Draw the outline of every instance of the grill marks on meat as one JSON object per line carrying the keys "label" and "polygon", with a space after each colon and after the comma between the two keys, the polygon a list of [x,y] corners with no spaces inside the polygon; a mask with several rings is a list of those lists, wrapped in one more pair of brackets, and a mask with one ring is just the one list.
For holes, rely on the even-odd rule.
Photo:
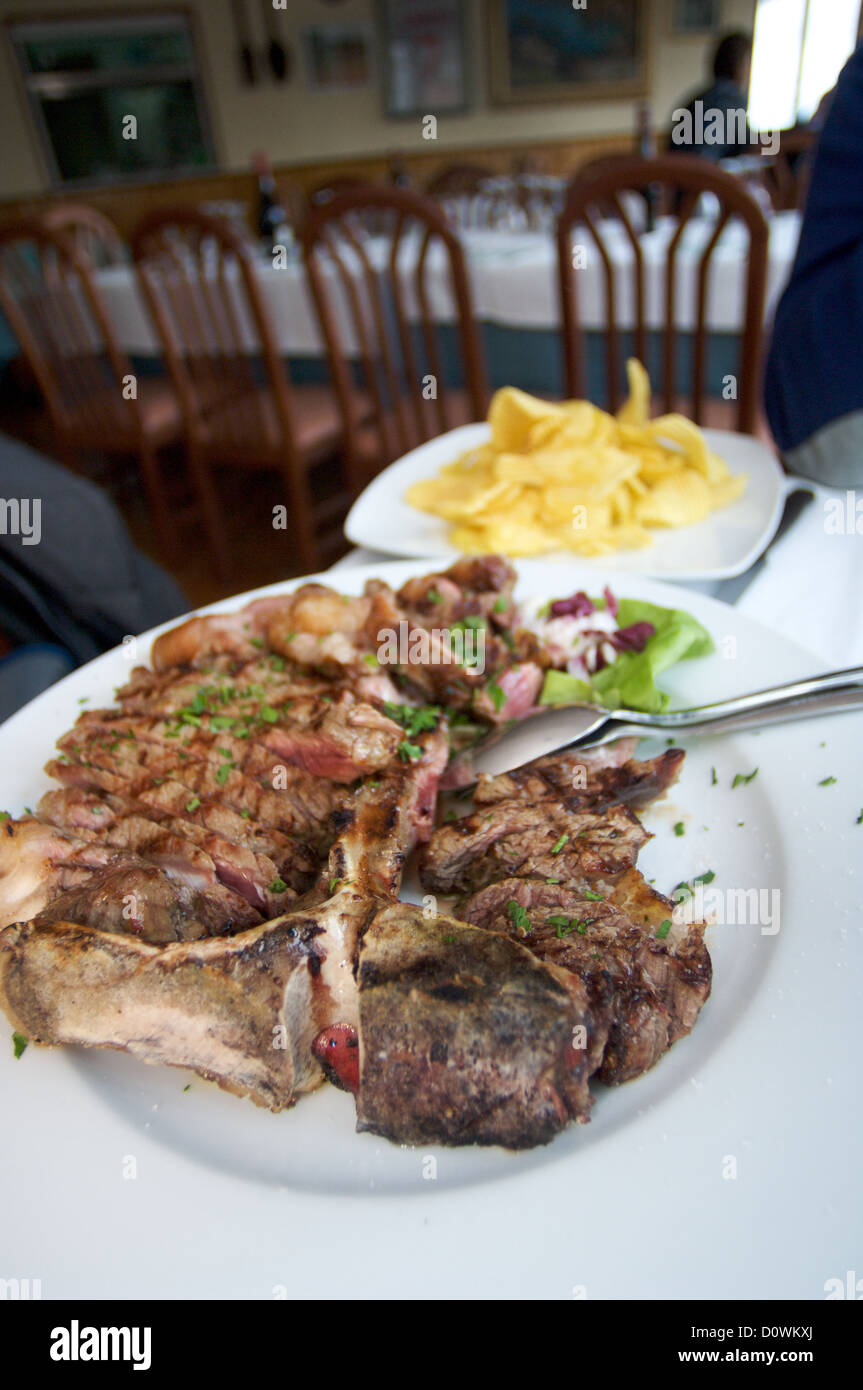
{"label": "grill marks on meat", "polygon": [[[634,808],[643,807],[663,794],[678,778],[685,755],[684,750],[674,748],[649,761],[641,762],[631,759],[621,764],[602,757],[603,749],[593,754],[585,750],[574,750],[545,757],[511,772],[494,776],[480,774],[474,794],[474,805],[489,805],[516,797],[534,800],[560,794],[577,800],[581,805],[599,810],[615,804],[624,804]],[[577,773],[583,769],[586,776],[585,787],[574,791]]]}
{"label": "grill marks on meat", "polygon": [[359,1082],[357,1092],[357,1126],[402,1143],[497,1144],[516,1149],[547,1142],[572,1119],[585,1120],[589,1114],[588,1067],[584,1050],[572,1044],[591,1013],[585,988],[573,973],[539,961],[520,944],[502,935],[483,932],[448,917],[426,918],[421,909],[398,902],[379,913],[363,937],[359,960]]}
{"label": "grill marks on meat", "polygon": [[[520,939],[539,958],[575,972],[587,988],[598,1030],[590,1039],[599,1079],[611,1084],[630,1080],[652,1067],[673,1042],[690,1030],[710,988],[710,964],[699,924],[659,940],[654,933],[663,920],[671,920],[673,904],[649,888],[637,870],[631,870],[619,892],[612,886],[603,902],[585,895],[585,886],[546,883],[541,880],[507,879],[493,884],[459,904],[458,912],[467,922]],[[525,912],[528,926],[517,926],[510,906],[514,903]]]}
{"label": "grill marks on meat", "polygon": [[[662,793],[678,774],[684,753],[674,749],[648,762],[622,761],[614,750],[551,756],[507,775],[481,779],[475,800],[480,808],[471,815],[437,830],[425,852],[420,872],[424,886],[434,891],[463,894],[454,909],[456,916],[483,929],[518,940],[540,960],[573,972],[586,987],[592,1013],[588,1044],[590,1067],[606,1083],[621,1083],[652,1067],[666,1049],[691,1030],[711,987],[711,965],[700,922],[682,927],[673,921],[674,904],[648,886],[635,865],[637,852],[649,837],[629,806],[645,804]],[[567,796],[577,766],[587,771],[586,786]]]}
{"label": "grill marks on meat", "polygon": [[[87,908],[105,907],[104,928],[59,918],[62,902],[30,923],[12,925],[0,934],[0,1002],[14,1026],[35,1042],[123,1048],[147,1061],[191,1068],[229,1090],[278,1111],[324,1079],[313,1049],[314,1038],[337,1023],[355,1024],[357,1018],[355,966],[359,942],[375,914],[389,900],[380,890],[395,891],[413,832],[401,810],[405,792],[419,776],[415,764],[394,769],[383,785],[360,787],[329,860],[330,880],[283,916],[227,937],[177,941],[161,946],[135,939],[126,926],[110,932],[108,906],[90,901]],[[182,901],[164,901],[164,931],[191,932]],[[67,899],[75,912],[78,899]]]}
{"label": "grill marks on meat", "polygon": [[430,891],[447,895],[479,889],[501,878],[527,874],[534,876],[567,878],[619,874],[634,864],[640,848],[650,837],[633,813],[623,806],[613,806],[601,813],[582,809],[577,798],[549,799],[532,804],[511,799],[438,828],[423,854],[420,866],[421,883]]}

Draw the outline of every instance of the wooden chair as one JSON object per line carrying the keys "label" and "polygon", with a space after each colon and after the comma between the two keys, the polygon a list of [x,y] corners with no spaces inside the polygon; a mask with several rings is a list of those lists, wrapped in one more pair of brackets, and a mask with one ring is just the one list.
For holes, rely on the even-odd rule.
{"label": "wooden chair", "polygon": [[152,213],[137,227],[132,236],[132,253],[183,412],[190,467],[197,486],[214,560],[224,575],[230,571],[223,505],[213,479],[213,466],[276,471],[282,480],[291,516],[290,532],[304,569],[313,570],[320,564],[317,528],[345,510],[349,499],[345,490],[316,505],[309,475],[314,465],[332,458],[343,445],[342,417],[337,399],[329,385],[290,385],[251,250],[246,240],[224,220],[190,209],[175,209]]}
{"label": "wooden chair", "polygon": [[[344,415],[351,482],[358,488],[383,466],[420,443],[455,426],[485,418],[488,394],[482,346],[473,312],[464,252],[441,207],[413,190],[369,186],[345,190],[327,204],[312,208],[301,235],[306,265],[325,340],[332,376]],[[427,271],[430,247],[442,246],[455,308],[455,335],[460,351],[464,389],[451,385],[444,369],[438,330],[430,314]],[[363,219],[370,211],[386,218],[387,237],[371,239],[363,234]],[[357,351],[352,362],[344,340],[344,330],[352,334]],[[358,402],[371,407],[372,419],[365,425],[358,414]],[[413,297],[413,318],[407,313],[407,294]],[[357,397],[357,374],[362,394]]]}
{"label": "wooden chair", "polygon": [[158,454],[162,448],[182,439],[182,417],[177,399],[168,382],[135,377],[129,359],[119,346],[90,266],[68,233],[35,218],[9,223],[0,233],[0,304],[45,400],[56,435],[58,453],[71,463],[79,452],[95,451],[110,455],[133,455],[138,461],[158,542],[164,553],[171,553],[174,536],[173,518],[167,501]]}
{"label": "wooden chair", "polygon": [[97,268],[121,263],[127,259],[126,247],[114,224],[98,210],[85,204],[62,201],[52,205],[40,214],[40,221],[50,229],[64,231],[71,237],[77,249],[90,266]]}
{"label": "wooden chair", "polygon": [[693,344],[691,413],[697,424],[703,421],[706,391],[706,314],[708,279],[712,256],[730,218],[738,217],[748,232],[745,314],[739,358],[736,430],[752,434],[757,422],[768,247],[768,225],[762,210],[738,179],[701,159],[674,154],[647,160],[635,157],[614,162],[576,176],[569,189],[566,204],[558,222],[558,257],[566,392],[574,398],[585,395],[584,332],[579,322],[577,287],[578,271],[573,267],[572,234],[575,227],[587,229],[598,249],[605,275],[606,358],[608,409],[615,410],[620,404],[623,362],[620,350],[615,270],[599,214],[613,209],[633,252],[635,322],[633,338],[635,355],[646,362],[645,267],[641,242],[622,201],[622,193],[656,185],[671,205],[677,205],[676,226],[667,249],[664,302],[663,399],[666,412],[677,407],[676,375],[678,331],[676,323],[677,268],[681,238],[704,192],[715,194],[720,210],[696,266],[697,312]]}

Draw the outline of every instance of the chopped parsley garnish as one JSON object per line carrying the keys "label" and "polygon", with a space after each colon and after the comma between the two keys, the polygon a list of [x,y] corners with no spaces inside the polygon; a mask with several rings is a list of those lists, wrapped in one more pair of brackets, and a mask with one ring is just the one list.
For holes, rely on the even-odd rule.
{"label": "chopped parsley garnish", "polygon": [[250,638],[249,640],[251,646],[261,649],[264,647],[264,643],[262,639],[258,638]]}
{"label": "chopped parsley garnish", "polygon": [[185,808],[187,813],[191,813],[198,809],[201,804],[201,800],[199,797],[195,796],[188,801]]}
{"label": "chopped parsley garnish", "polygon": [[562,879],[554,877],[550,877],[546,879],[546,883],[551,885],[552,884],[559,884]]}
{"label": "chopped parsley garnish", "polygon": [[604,901],[603,895],[595,892],[589,889],[584,889],[584,896],[588,899],[594,901]]}
{"label": "chopped parsley garnish", "polygon": [[821,780],[818,784],[820,786],[826,786],[835,784],[837,782],[837,778],[834,776],[829,776],[826,778]]}
{"label": "chopped parsley garnish", "polygon": [[288,886],[281,877],[276,877],[269,886],[269,891],[273,893],[281,893],[285,892]]}
{"label": "chopped parsley garnish", "polygon": [[215,777],[218,785],[224,786],[233,768],[233,763],[225,763],[220,766],[216,772]]}
{"label": "chopped parsley garnish", "polygon": [[443,817],[443,823],[451,823],[457,820],[458,816],[456,810],[448,810]]}
{"label": "chopped parsley garnish", "polygon": [[685,831],[685,827],[684,822],[680,821],[675,823],[673,829],[675,835],[679,837],[684,835]]}
{"label": "chopped parsley garnish", "polygon": [[368,666],[373,668],[378,666],[379,662],[375,653],[367,653],[363,655],[362,661]]}
{"label": "chopped parsley garnish", "polygon": [[735,774],[732,784],[732,788],[736,788],[737,786],[751,782],[757,774],[758,770],[757,766],[750,774],[745,774],[739,773]]}
{"label": "chopped parsley garnish", "polygon": [[492,678],[486,686],[486,692],[492,700],[496,712],[499,712],[505,705],[507,697],[495,678]]}
{"label": "chopped parsley garnish", "polygon": [[860,813],[856,819],[856,824],[858,825],[863,824],[863,809],[861,809]]}
{"label": "chopped parsley garnish", "polygon": [[430,588],[426,594],[426,601],[433,604],[439,604],[442,600],[442,596],[438,590],[434,588]]}
{"label": "chopped parsley garnish", "polygon": [[568,833],[563,833],[552,848],[551,853],[555,855],[561,851],[569,839]]}
{"label": "chopped parsley garnish", "polygon": [[669,934],[672,924],[669,919],[665,919],[657,929],[656,932],[656,937],[659,939],[665,939]]}
{"label": "chopped parsley garnish", "polygon": [[496,600],[493,606],[492,612],[499,614],[507,611],[509,604],[507,599],[501,594]]}
{"label": "chopped parsley garnish", "polygon": [[22,1056],[28,1045],[29,1040],[23,1035],[14,1030],[12,1034],[12,1039],[15,1059],[18,1060]]}
{"label": "chopped parsley garnish", "polygon": [[415,736],[422,732],[435,729],[441,714],[441,707],[428,705],[417,706],[405,705],[387,701],[384,704],[384,711],[388,717],[402,726],[410,736]]}
{"label": "chopped parsley garnish", "polygon": [[405,761],[411,760],[415,761],[421,758],[423,753],[422,747],[407,740],[403,740],[398,746],[397,750],[401,759]]}
{"label": "chopped parsley garnish", "polygon": [[191,1083],[188,1083],[183,1089],[183,1093],[185,1093],[189,1091],[191,1087]]}
{"label": "chopped parsley garnish", "polygon": [[516,927],[518,929],[526,934],[530,929],[530,923],[527,911],[516,900],[510,900],[507,905],[507,915]]}
{"label": "chopped parsley garnish", "polygon": [[547,920],[547,924],[556,927],[556,936],[559,940],[574,931],[582,935],[586,934],[589,919],[581,920],[563,915],[552,915]]}
{"label": "chopped parsley garnish", "polygon": [[443,938],[443,939],[446,944],[454,944],[456,939],[454,935],[450,935]]}
{"label": "chopped parsley garnish", "polygon": [[272,669],[277,672],[284,672],[286,664],[284,659],[279,656],[275,655],[269,658],[269,664]]}
{"label": "chopped parsley garnish", "polygon": [[[684,901],[693,896],[692,888],[687,882],[683,881],[676,885],[671,894],[672,898],[678,901]],[[677,895],[680,895],[679,899]]]}
{"label": "chopped parsley garnish", "polygon": [[718,779],[715,767],[711,767],[711,785],[718,785]]}
{"label": "chopped parsley garnish", "polygon": [[279,721],[280,715],[278,710],[271,706],[265,705],[260,709],[260,717],[267,723],[273,724]]}
{"label": "chopped parsley garnish", "polygon": [[333,894],[341,884],[341,879],[337,877],[332,877],[329,882],[329,890],[330,894]]}
{"label": "chopped parsley garnish", "polygon": [[711,883],[716,878],[715,871],[709,870],[701,874],[694,877],[692,881],[694,885],[702,885]]}
{"label": "chopped parsley garnish", "polygon": [[242,809],[240,812],[240,816],[243,818],[249,818],[251,813],[248,809]]}
{"label": "chopped parsley garnish", "polygon": [[0,814],[0,822],[2,822],[11,819],[10,813],[6,811],[2,811]]}

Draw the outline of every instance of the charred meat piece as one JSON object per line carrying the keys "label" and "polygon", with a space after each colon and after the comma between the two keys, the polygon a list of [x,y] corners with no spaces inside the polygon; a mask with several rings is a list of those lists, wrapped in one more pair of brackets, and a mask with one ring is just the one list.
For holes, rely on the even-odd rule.
{"label": "charred meat piece", "polygon": [[529,875],[540,878],[556,877],[566,880],[596,876],[613,877],[634,865],[640,849],[650,837],[633,813],[623,806],[612,806],[600,813],[583,809],[577,798],[548,798],[532,803],[513,800],[503,801],[436,829],[420,860],[420,880],[429,891],[447,894],[471,892],[502,878]]}
{"label": "charred meat piece", "polygon": [[572,1119],[586,1120],[589,1112],[588,1063],[582,1036],[593,1024],[586,991],[573,973],[537,961],[522,944],[442,916],[427,919],[420,908],[398,903],[381,911],[363,936],[359,959],[359,1080],[357,1094],[357,1129],[373,1131],[400,1143],[497,1144],[516,1149],[547,1142]]}
{"label": "charred meat piece", "polygon": [[237,611],[193,617],[158,637],[153,644],[150,662],[157,673],[176,667],[186,667],[204,664],[211,657],[224,654],[250,661],[256,657],[270,622],[289,603],[290,595],[276,595],[256,600]]}
{"label": "charred meat piece", "polygon": [[[402,807],[420,774],[413,764],[396,769],[383,785],[361,787],[330,857],[328,880],[289,913],[229,937],[182,941],[158,947],[128,934],[56,918],[56,910],[33,922],[10,926],[0,933],[0,1003],[15,1027],[36,1042],[123,1048],[148,1061],[191,1068],[228,1089],[278,1111],[323,1080],[323,1072],[311,1049],[315,1038],[334,1023],[357,1024],[355,963],[358,943],[368,924],[398,886],[405,857],[415,831]],[[180,914],[162,899],[163,924],[180,926]],[[102,900],[88,904],[106,924],[109,912]],[[188,939],[195,927],[185,919],[181,926]],[[83,913],[88,906],[79,897],[71,905]]]}
{"label": "charred meat piece", "polygon": [[653,891],[634,868],[602,896],[585,884],[550,884],[538,879],[505,879],[461,901],[456,910],[464,920],[493,932],[503,932],[519,940],[540,959],[572,971],[586,987],[595,1015],[606,1022],[607,1035],[596,1061],[600,1080],[620,1084],[650,1069],[674,1041],[690,1031],[710,990],[711,968],[700,922],[681,927],[672,922],[673,903]]}
{"label": "charred meat piece", "polygon": [[170,878],[156,866],[143,861],[121,860],[92,872],[85,883],[62,892],[33,919],[36,927],[65,922],[90,927],[101,932],[130,935],[155,945],[229,934],[260,922],[262,917],[241,898],[237,904],[237,917],[226,917],[222,901]]}
{"label": "charred meat piece", "polygon": [[577,799],[582,806],[599,809],[616,804],[624,804],[637,809],[660,797],[677,780],[685,754],[682,749],[671,749],[656,758],[642,762],[630,758],[621,763],[607,758],[604,748],[597,750],[572,750],[542,758],[510,772],[494,776],[481,773],[474,793],[474,805],[489,805],[516,797],[531,801],[553,795],[562,795]]}

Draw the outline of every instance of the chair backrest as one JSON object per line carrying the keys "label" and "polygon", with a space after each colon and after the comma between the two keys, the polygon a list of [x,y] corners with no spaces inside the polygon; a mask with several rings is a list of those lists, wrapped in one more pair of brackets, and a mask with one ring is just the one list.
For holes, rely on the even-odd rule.
{"label": "chair backrest", "polygon": [[[442,287],[455,317],[454,327],[472,419],[484,419],[487,405],[486,375],[480,338],[474,316],[463,249],[442,208],[414,190],[369,186],[344,190],[327,204],[313,207],[301,233],[305,261],[326,344],[332,374],[350,437],[358,422],[355,387],[363,388],[373,409],[382,461],[460,423],[453,408],[450,362],[442,352],[439,327],[432,313],[429,290],[429,253],[432,247],[443,277]],[[386,233],[371,238],[364,232],[364,218],[373,212]],[[352,353],[356,375],[348,356]]]}
{"label": "chair backrest", "polygon": [[103,214],[89,205],[64,201],[60,201],[52,205],[40,214],[40,220],[49,228],[66,232],[89,265],[96,267],[118,264],[126,259],[126,248],[114,224]]}
{"label": "chair backrest", "polygon": [[738,218],[747,230],[745,261],[740,267],[745,276],[745,302],[737,378],[737,430],[752,433],[756,423],[759,394],[769,230],[762,208],[737,178],[703,159],[675,154],[652,158],[616,158],[577,175],[571,184],[558,225],[558,254],[566,391],[575,398],[585,395],[585,334],[579,319],[577,283],[579,271],[573,264],[573,230],[588,232],[597,248],[604,271],[607,403],[612,411],[619,405],[624,374],[620,342],[618,278],[629,272],[616,264],[608,238],[610,213],[622,228],[632,255],[633,349],[646,364],[648,326],[645,308],[645,261],[642,240],[625,205],[624,194],[655,189],[662,206],[676,207],[665,255],[663,310],[659,329],[664,333],[662,387],[666,411],[674,410],[677,397],[679,279],[683,274],[680,253],[683,236],[705,194],[713,194],[718,210],[714,220],[705,227],[703,243],[692,263],[695,292],[695,315],[692,336],[691,412],[697,424],[702,421],[706,393],[707,321],[708,286],[713,254],[731,218]]}
{"label": "chair backrest", "polygon": [[142,428],[136,393],[128,390],[133,368],[118,343],[91,267],[67,232],[47,225],[39,217],[8,223],[0,232],[0,304],[43,394],[54,425],[62,435],[88,440],[94,447],[102,436],[110,444],[120,432],[126,437]]}
{"label": "chair backrest", "polygon": [[130,243],[143,291],[160,339],[164,357],[182,406],[187,429],[193,437],[199,436],[212,412],[220,412],[220,442],[233,447],[246,443],[252,453],[255,441],[265,435],[263,386],[268,389],[286,448],[290,450],[293,431],[290,387],[255,262],[254,247],[227,220],[188,208],[160,210],[146,217],[134,230]]}
{"label": "chair backrest", "polygon": [[439,198],[476,195],[480,191],[484,182],[494,176],[493,170],[476,165],[457,164],[449,166],[432,176],[426,184],[425,191],[429,196]]}

